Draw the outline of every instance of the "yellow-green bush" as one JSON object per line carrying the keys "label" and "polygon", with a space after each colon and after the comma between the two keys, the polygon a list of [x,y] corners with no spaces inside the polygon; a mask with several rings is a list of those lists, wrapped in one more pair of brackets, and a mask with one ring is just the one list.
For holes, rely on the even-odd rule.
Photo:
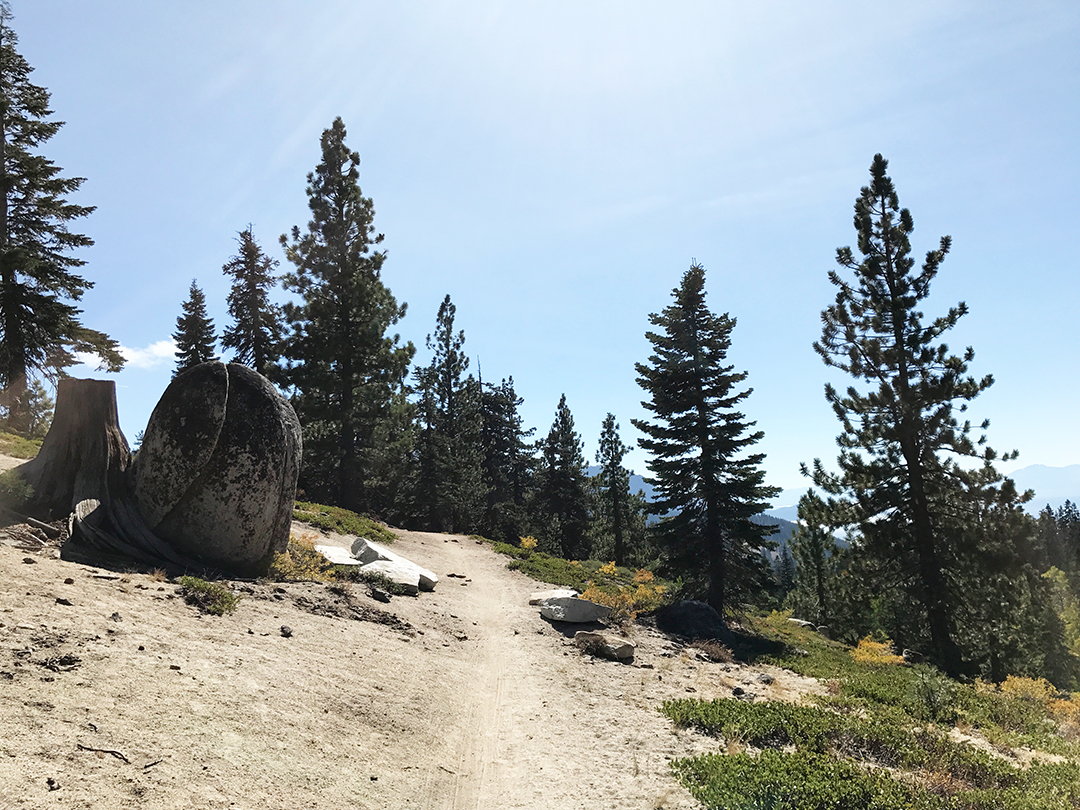
{"label": "yellow-green bush", "polygon": [[903,664],[903,657],[896,654],[891,640],[876,641],[869,635],[860,640],[856,648],[851,651],[852,658],[859,664],[877,666]]}

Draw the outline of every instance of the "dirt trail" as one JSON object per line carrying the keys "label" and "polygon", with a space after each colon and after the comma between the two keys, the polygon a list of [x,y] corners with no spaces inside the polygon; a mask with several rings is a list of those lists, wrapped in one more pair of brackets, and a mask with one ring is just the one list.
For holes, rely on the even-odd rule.
{"label": "dirt trail", "polygon": [[[526,604],[530,591],[544,587],[505,567],[506,559],[468,538],[402,531],[395,549],[441,576],[437,591],[381,605],[357,585],[346,598],[320,584],[244,585],[238,611],[224,617],[202,616],[175,594],[176,586],[137,572],[126,574],[62,562],[49,550],[39,554],[0,544],[0,809],[15,808],[350,808],[469,808],[691,808],[697,805],[671,777],[667,761],[715,746],[697,734],[676,731],[656,709],[667,697],[718,697],[753,681],[753,670],[697,661],[653,631],[633,629],[639,652],[633,666],[600,661],[579,654],[567,637]],[[773,669],[777,683],[752,688],[764,697],[809,687]],[[358,611],[378,619],[380,608],[397,616],[397,624],[347,619]]]}

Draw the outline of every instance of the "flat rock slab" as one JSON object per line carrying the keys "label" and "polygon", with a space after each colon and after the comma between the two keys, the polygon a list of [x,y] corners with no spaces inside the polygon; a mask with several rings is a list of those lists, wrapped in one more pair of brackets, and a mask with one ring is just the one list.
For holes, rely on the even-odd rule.
{"label": "flat rock slab", "polygon": [[408,595],[417,595],[421,589],[421,583],[418,571],[419,567],[407,562],[404,566],[400,562],[387,560],[376,560],[362,565],[359,569],[361,573],[374,573],[385,577],[403,588]]}
{"label": "flat rock slab", "polygon": [[315,550],[321,554],[331,563],[335,565],[350,565],[359,566],[364,564],[352,556],[347,549],[335,546],[320,545],[316,545]]}
{"label": "flat rock slab", "polygon": [[599,621],[608,617],[611,612],[610,608],[590,601],[574,597],[554,597],[540,604],[540,615],[548,620],[575,623],[590,623]]}
{"label": "flat rock slab", "polygon": [[560,598],[573,598],[579,596],[579,592],[572,589],[556,589],[532,593],[528,604],[535,606],[540,605],[549,599]]}
{"label": "flat rock slab", "polygon": [[417,579],[419,588],[426,591],[433,591],[438,582],[438,576],[378,543],[359,537],[351,546],[351,556],[366,566],[375,562],[394,563],[394,570],[407,571],[410,583],[414,572]]}
{"label": "flat rock slab", "polygon": [[632,641],[608,634],[585,631],[578,631],[574,637],[574,644],[581,649],[591,654],[615,660],[626,661],[633,659],[636,646]]}

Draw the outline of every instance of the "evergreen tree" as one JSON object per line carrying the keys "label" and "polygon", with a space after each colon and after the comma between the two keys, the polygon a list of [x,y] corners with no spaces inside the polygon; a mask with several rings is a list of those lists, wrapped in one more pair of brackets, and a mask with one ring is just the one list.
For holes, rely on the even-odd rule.
{"label": "evergreen tree", "polygon": [[484,494],[481,399],[479,383],[470,375],[466,377],[469,361],[463,351],[464,331],[454,332],[455,306],[447,294],[439,308],[435,333],[427,337],[427,347],[434,353],[430,365],[415,372],[420,399],[419,412],[423,423],[418,439],[419,471],[416,496],[416,506],[421,524],[428,530],[461,533],[473,531],[480,522]]}
{"label": "evergreen tree", "polygon": [[89,237],[69,230],[69,224],[90,214],[94,208],[70,203],[65,198],[78,190],[84,179],[61,177],[61,169],[36,151],[61,128],[63,122],[52,120],[49,91],[28,81],[32,69],[16,49],[17,38],[10,26],[12,15],[7,2],[0,3],[0,392],[0,403],[8,430],[25,435],[30,431],[32,381],[37,374],[53,379],[76,362],[75,352],[93,353],[101,359],[103,370],[118,371],[124,363],[116,341],[80,324],[81,311],[73,305],[94,284],[72,272],[86,263],[71,252],[94,243]]}
{"label": "evergreen tree", "polygon": [[795,589],[797,568],[789,546],[785,544],[781,548],[778,555],[776,565],[776,576],[781,595],[785,597]]}
{"label": "evergreen tree", "polygon": [[[1015,511],[1023,499],[993,468],[994,451],[972,440],[970,422],[959,423],[956,414],[994,381],[989,375],[978,381],[966,373],[974,354],[970,346],[961,357],[952,354],[940,339],[968,310],[962,302],[928,323],[919,309],[952,243],[947,236],[927,255],[920,271],[915,271],[909,239],[914,226],[910,211],[902,208],[881,154],[874,156],[870,185],[863,188],[854,208],[860,258],[856,259],[848,246],[837,250],[837,263],[855,276],[850,281],[834,270],[828,276],[837,290],[836,301],[822,313],[823,333],[814,347],[825,363],[866,382],[867,391],[850,387],[843,394],[827,384],[826,397],[841,422],[839,475],[830,474],[815,460],[814,481],[832,495],[847,495],[848,521],[858,524],[871,556],[894,560],[907,596],[921,604],[923,621],[937,663],[954,675],[962,670],[962,654],[955,636],[955,614],[962,596],[960,558],[966,557],[962,524],[949,515],[972,501],[998,504],[997,517]],[[982,466],[972,472],[957,465],[955,457],[981,458]]]}
{"label": "evergreen tree", "polygon": [[657,495],[649,511],[663,517],[655,529],[672,574],[682,576],[690,587],[705,594],[708,602],[722,615],[726,607],[763,585],[767,574],[759,549],[770,544],[765,538],[776,528],[753,523],[750,518],[767,508],[767,500],[780,491],[764,485],[763,454],[745,453],[765,435],[735,409],[753,390],[737,388],[748,376],[725,363],[735,319],[711,314],[705,303],[705,268],[694,262],[673,292],[674,303],[648,319],[659,331],[645,333],[654,350],[648,365],[637,363],[638,381],[650,398],[641,404],[653,414],[652,421],[632,420],[645,435],[638,443],[653,456],[648,463]]}
{"label": "evergreen tree", "polygon": [[836,550],[829,519],[830,515],[827,504],[811,490],[801,497],[798,506],[798,517],[799,525],[788,541],[796,564],[796,589],[799,593],[800,603],[810,609],[810,615],[819,624],[830,625],[830,597],[832,573],[830,569],[830,561]]}
{"label": "evergreen tree", "polygon": [[281,379],[294,391],[293,403],[304,430],[304,461],[301,483],[312,496],[359,511],[384,511],[392,505],[383,500],[408,440],[404,433],[410,411],[403,384],[415,349],[411,343],[399,345],[399,337],[386,332],[405,315],[406,305],[399,305],[380,277],[386,253],[375,248],[384,238],[375,232],[373,202],[362,195],[359,183],[359,154],[345,146],[346,128],[339,117],[321,136],[321,160],[308,178],[306,193],[312,217],[303,233],[297,226],[280,240],[295,270],[284,277],[284,287],[300,296],[300,303],[286,303],[283,314],[290,329],[284,343]]}
{"label": "evergreen tree", "polygon": [[527,498],[532,484],[534,460],[532,444],[527,441],[536,431],[532,428],[525,430],[518,410],[524,401],[515,392],[513,377],[502,380],[498,386],[481,384],[481,405],[484,490],[486,494],[481,533],[490,538],[512,543],[526,533],[527,515]]}
{"label": "evergreen tree", "polygon": [[278,262],[265,254],[254,238],[251,224],[238,234],[239,250],[222,268],[224,273],[232,278],[232,286],[227,300],[229,312],[234,321],[233,325],[225,329],[222,336],[222,348],[234,350],[234,361],[251,367],[268,377],[279,358],[279,346],[282,336],[281,309],[269,301],[268,292],[278,282],[274,272]]}
{"label": "evergreen tree", "polygon": [[625,565],[626,555],[626,538],[629,520],[629,473],[621,464],[628,450],[619,436],[619,427],[613,414],[608,413],[603,423],[596,460],[601,467],[598,477],[600,486],[600,497],[604,502],[613,540],[613,553],[615,563],[620,566]]}
{"label": "evergreen tree", "polygon": [[580,435],[575,432],[574,421],[564,393],[560,399],[555,418],[546,438],[540,442],[541,455],[537,477],[537,532],[553,552],[567,559],[584,559],[589,555],[586,541],[589,522],[587,475]]}
{"label": "evergreen tree", "polygon": [[172,335],[177,347],[177,364],[173,374],[174,377],[186,370],[204,362],[217,359],[214,353],[216,340],[213,322],[207,315],[205,296],[194,279],[189,289],[189,296],[182,306],[183,314],[177,318],[177,331]]}

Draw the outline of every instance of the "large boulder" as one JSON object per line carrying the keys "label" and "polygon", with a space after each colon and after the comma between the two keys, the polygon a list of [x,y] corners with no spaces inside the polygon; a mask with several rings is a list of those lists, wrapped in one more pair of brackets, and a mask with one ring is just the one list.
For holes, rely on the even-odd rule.
{"label": "large boulder", "polygon": [[540,615],[548,620],[572,623],[593,623],[605,619],[610,615],[611,609],[588,600],[572,597],[555,597],[546,600],[540,604]]}
{"label": "large boulder", "polygon": [[194,367],[177,376],[167,388],[151,416],[131,471],[137,511],[150,530],[180,553],[209,566],[243,575],[262,574],[274,553],[286,550],[301,456],[301,427],[289,403],[264,377],[244,365],[215,361]]}

